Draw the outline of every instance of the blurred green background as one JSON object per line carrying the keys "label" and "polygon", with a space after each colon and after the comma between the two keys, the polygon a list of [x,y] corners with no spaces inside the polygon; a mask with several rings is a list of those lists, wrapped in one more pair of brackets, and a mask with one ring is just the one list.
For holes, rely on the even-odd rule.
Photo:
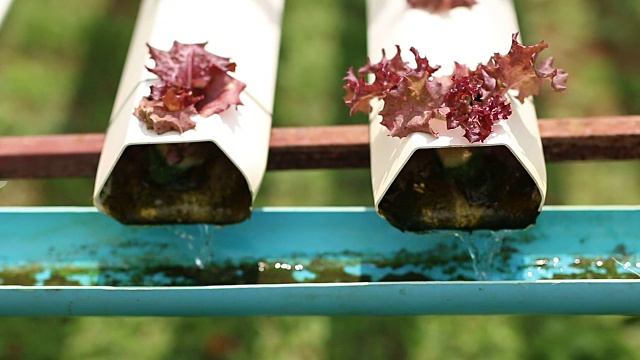
{"label": "blurred green background", "polygon": [[[164,359],[186,358],[205,359],[318,359],[341,358],[395,359],[478,358],[503,359],[640,359],[640,321],[637,317],[591,316],[491,316],[473,317],[441,316],[437,317],[303,317],[199,318],[48,318],[0,320],[0,359],[90,359],[111,358]],[[0,32],[0,135],[25,135],[105,131],[138,9],[138,0],[15,0]],[[556,65],[570,72],[569,90],[561,96],[545,90],[535,101],[540,118],[640,114],[640,49],[636,40],[640,23],[640,0],[563,0],[516,0],[516,4],[524,42],[530,44],[544,39],[551,47],[542,54],[556,56]],[[364,116],[350,118],[342,100],[342,79],[348,67],[366,63],[365,0],[287,0],[274,113],[274,126],[296,126],[365,123]],[[640,204],[640,160],[626,161],[572,162],[549,164],[549,187],[547,204]],[[313,171],[267,172],[256,206],[372,205],[369,170]],[[0,191],[0,205],[90,205],[93,179],[58,179],[54,180],[11,180]],[[469,41],[481,41],[470,34]]]}

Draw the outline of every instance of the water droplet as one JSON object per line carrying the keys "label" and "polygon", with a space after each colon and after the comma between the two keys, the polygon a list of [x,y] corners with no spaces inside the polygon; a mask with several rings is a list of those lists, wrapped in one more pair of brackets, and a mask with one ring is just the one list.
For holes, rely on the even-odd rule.
{"label": "water droplet", "polygon": [[549,259],[536,259],[534,262],[535,265],[542,266],[547,265],[549,261],[547,260]]}
{"label": "water droplet", "polygon": [[258,270],[261,272],[265,271],[265,270],[268,266],[268,264],[266,262],[260,261],[258,263]]}

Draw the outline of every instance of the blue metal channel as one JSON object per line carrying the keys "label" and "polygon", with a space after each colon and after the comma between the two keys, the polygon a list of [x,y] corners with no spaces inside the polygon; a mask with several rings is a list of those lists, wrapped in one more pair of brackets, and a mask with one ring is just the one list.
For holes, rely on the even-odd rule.
{"label": "blue metal channel", "polygon": [[239,316],[266,315],[390,315],[547,314],[640,314],[640,282],[629,280],[578,281],[528,282],[471,282],[318,284],[159,288],[46,287],[35,289],[12,287],[2,290],[0,315],[5,316]]}
{"label": "blue metal channel", "polygon": [[[421,234],[402,233],[389,225],[369,208],[277,208],[256,210],[251,219],[241,224],[216,229],[198,226],[132,227],[122,225],[92,208],[0,208],[0,316],[72,315],[183,316],[243,315],[408,315],[431,314],[640,314],[640,207],[546,207],[534,227],[507,236],[489,271],[489,281],[473,281],[474,273],[466,248],[448,232]],[[205,286],[198,282],[184,287],[174,269],[203,269],[201,274],[209,276],[207,266],[235,270],[231,277],[246,271],[254,271],[253,283]],[[321,271],[331,265],[336,267],[330,275],[343,282],[312,282],[329,276]],[[262,278],[258,267],[268,267],[270,275]],[[74,286],[58,286],[55,281],[67,281]],[[415,277],[416,281],[403,281],[403,276]],[[192,278],[183,278],[186,285]]]}

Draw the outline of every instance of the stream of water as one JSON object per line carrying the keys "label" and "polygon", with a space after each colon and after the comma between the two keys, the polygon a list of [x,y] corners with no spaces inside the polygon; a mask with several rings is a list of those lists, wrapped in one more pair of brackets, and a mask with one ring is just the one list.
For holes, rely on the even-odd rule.
{"label": "stream of water", "polygon": [[198,268],[203,269],[212,262],[214,256],[213,249],[213,242],[220,228],[220,226],[204,224],[185,227],[176,227],[171,229],[174,234],[186,242],[186,245],[193,255],[195,264]]}
{"label": "stream of water", "polygon": [[494,280],[491,272],[494,258],[502,249],[503,240],[516,230],[488,230],[458,231],[454,232],[453,236],[458,239],[467,247],[472,263],[477,280]]}
{"label": "stream of water", "polygon": [[[495,274],[492,274],[493,261],[497,254],[500,253],[504,239],[516,230],[475,230],[473,231],[455,231],[447,234],[453,237],[464,245],[468,251],[474,272],[477,280],[495,280]],[[202,225],[184,226],[171,228],[172,233],[185,242],[194,259],[194,264],[200,269],[204,269],[211,264],[214,258],[213,245],[220,227],[215,225],[201,224]]]}

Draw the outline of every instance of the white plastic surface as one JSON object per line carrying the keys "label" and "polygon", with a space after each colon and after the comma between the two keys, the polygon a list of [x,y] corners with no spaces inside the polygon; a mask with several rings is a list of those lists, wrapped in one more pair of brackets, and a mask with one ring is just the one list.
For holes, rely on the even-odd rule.
{"label": "white plastic surface", "polygon": [[[280,40],[281,20],[285,0],[144,0],[141,6],[114,106],[98,168],[94,192],[94,205],[102,210],[99,195],[117,161],[127,146],[137,144],[192,142],[211,141],[217,144],[244,175],[254,198],[259,188],[266,169]],[[169,50],[175,40],[185,44],[207,42],[206,51],[229,58],[238,65],[232,76],[248,85],[240,97],[244,105],[233,107],[220,114],[203,119],[198,116],[191,117],[197,123],[196,128],[180,134],[174,131],[159,135],[149,130],[133,115],[133,111],[142,97],[149,94],[150,80],[158,78],[146,70],[145,66],[153,66],[146,44],[162,50]]]}
{"label": "white plastic surface", "polygon": [[12,1],[13,0],[0,0],[0,27],[1,27],[6,15],[8,12],[10,8]]}

